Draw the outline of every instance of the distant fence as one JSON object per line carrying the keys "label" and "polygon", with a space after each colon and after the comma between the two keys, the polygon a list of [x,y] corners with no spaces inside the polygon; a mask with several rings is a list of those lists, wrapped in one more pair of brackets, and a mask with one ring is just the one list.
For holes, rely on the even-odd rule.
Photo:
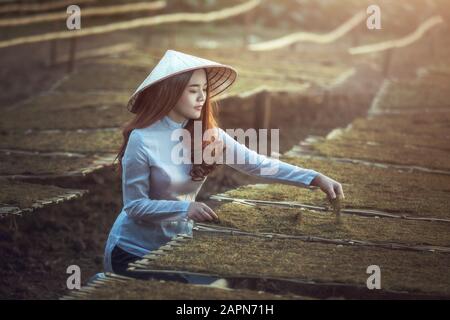
{"label": "distant fence", "polygon": [[322,44],[330,43],[335,41],[343,36],[353,29],[359,24],[366,19],[366,13],[362,11],[356,14],[351,18],[332,31],[328,33],[324,34],[320,34],[307,32],[299,32],[295,33],[276,39],[255,44],[248,45],[248,49],[252,51],[264,51],[273,50],[289,46],[295,43],[302,42],[312,42]]}
{"label": "distant fence", "polygon": [[353,55],[360,54],[374,53],[375,52],[383,51],[395,48],[399,48],[407,46],[417,41],[424,36],[427,31],[437,25],[444,22],[443,18],[440,16],[434,16],[421,23],[419,26],[414,32],[406,36],[399,39],[391,40],[379,43],[374,44],[355,47],[348,49],[349,53]]}
{"label": "distant fence", "polygon": [[181,13],[167,14],[150,17],[139,18],[127,21],[108,24],[100,26],[85,28],[78,30],[68,30],[37,35],[21,37],[4,41],[0,41],[0,48],[46,41],[81,37],[102,34],[116,31],[125,30],[147,26],[160,25],[165,23],[198,22],[204,23],[221,20],[240,15],[251,10],[260,4],[262,0],[251,0],[247,2],[232,7],[206,13]]}
{"label": "distant fence", "polygon": [[[385,52],[384,59],[382,63],[382,70],[385,77],[389,75],[393,53],[394,49],[396,49],[408,46],[416,42],[422,38],[426,33],[428,31],[434,27],[444,22],[444,20],[440,15],[434,16],[426,20],[417,27],[415,31],[406,36],[401,38],[368,45],[361,46],[350,48],[349,47],[348,52],[352,55],[369,54],[379,52]],[[432,42],[431,44],[432,48],[434,45]],[[431,36],[431,42],[433,39]]]}

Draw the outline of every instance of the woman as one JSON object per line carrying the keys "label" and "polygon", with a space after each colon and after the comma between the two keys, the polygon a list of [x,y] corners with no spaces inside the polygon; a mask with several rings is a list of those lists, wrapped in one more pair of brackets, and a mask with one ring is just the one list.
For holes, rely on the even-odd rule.
{"label": "woman", "polygon": [[213,141],[218,152],[211,152],[215,156],[219,156],[224,149],[245,159],[244,163],[228,160],[224,163],[246,174],[262,176],[263,169],[277,168],[276,173],[263,176],[271,181],[295,185],[301,187],[316,186],[326,193],[329,199],[333,199],[337,196],[343,196],[342,186],[337,182],[311,169],[305,169],[260,155],[239,143],[217,126],[212,111],[213,103],[210,99],[225,90],[235,81],[237,73],[232,67],[172,50],[167,50],[164,56],[132,96],[128,104],[129,110],[137,115],[123,129],[124,142],[117,156],[122,177],[123,199],[124,205],[110,232],[106,246],[104,263],[105,271],[126,275],[131,275],[126,270],[129,262],[139,259],[167,242],[175,235],[181,233],[192,234],[192,221],[211,221],[218,218],[217,214],[205,204],[195,201],[198,192],[209,173],[219,164],[204,160],[178,164],[173,161],[173,150],[184,143],[184,150],[190,151],[192,161],[196,150],[194,141],[173,139],[173,134],[176,129],[185,129],[193,136],[195,127],[200,121],[202,132],[213,129],[216,134],[208,141],[203,141],[200,145],[203,151]]}

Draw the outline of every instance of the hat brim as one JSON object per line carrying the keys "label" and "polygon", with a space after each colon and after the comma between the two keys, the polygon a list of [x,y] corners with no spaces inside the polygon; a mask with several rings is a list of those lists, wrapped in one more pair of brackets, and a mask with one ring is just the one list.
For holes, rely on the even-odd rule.
{"label": "hat brim", "polygon": [[194,70],[201,69],[206,69],[207,73],[208,82],[209,88],[209,95],[210,99],[218,95],[223,92],[227,89],[234,83],[237,78],[237,71],[233,67],[225,65],[204,65],[204,66],[188,68],[161,78],[154,82],[150,83],[134,93],[130,98],[127,104],[127,108],[130,112],[135,113],[138,111],[135,108],[135,103],[139,95],[140,94],[151,86],[173,76]]}

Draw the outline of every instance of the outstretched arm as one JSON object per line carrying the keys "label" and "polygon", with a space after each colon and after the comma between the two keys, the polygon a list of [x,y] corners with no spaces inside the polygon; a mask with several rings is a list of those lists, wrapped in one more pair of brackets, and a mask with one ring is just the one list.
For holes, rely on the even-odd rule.
{"label": "outstretched arm", "polygon": [[310,169],[306,169],[286,163],[282,161],[259,154],[233,139],[230,135],[223,130],[219,128],[220,138],[223,142],[226,148],[225,153],[225,164],[243,173],[250,175],[258,176],[269,179],[269,182],[278,182],[286,184],[291,184],[305,187],[310,185],[311,181],[320,173]]}
{"label": "outstretched arm", "polygon": [[[338,195],[344,196],[342,186],[336,181],[314,170],[302,168],[282,161],[259,154],[233,139],[230,135],[223,130],[219,128],[219,136],[226,148],[225,154],[228,153],[225,164],[237,170],[246,174],[258,176],[269,179],[268,181],[294,185],[305,187],[314,186],[318,187],[327,195],[329,199],[333,199]],[[231,153],[234,157],[227,158]],[[237,162],[239,158],[244,161]]]}

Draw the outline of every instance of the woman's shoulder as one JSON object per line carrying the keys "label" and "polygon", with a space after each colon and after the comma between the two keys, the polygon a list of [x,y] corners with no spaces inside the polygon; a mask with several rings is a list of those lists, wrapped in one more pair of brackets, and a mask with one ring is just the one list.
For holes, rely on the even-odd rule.
{"label": "woman's shoulder", "polygon": [[148,149],[154,147],[155,147],[159,140],[155,139],[155,135],[148,131],[147,128],[136,128],[131,131],[129,138],[128,143],[137,147]]}
{"label": "woman's shoulder", "polygon": [[137,142],[142,140],[143,138],[143,130],[140,128],[135,128],[130,132],[129,141],[130,142]]}
{"label": "woman's shoulder", "polygon": [[130,134],[130,139],[134,139],[136,141],[141,141],[148,143],[151,141],[158,141],[158,130],[152,130],[151,131],[149,127],[145,128],[134,128]]}
{"label": "woman's shoulder", "polygon": [[131,149],[138,150],[143,149],[144,145],[145,145],[144,140],[141,133],[141,131],[142,130],[134,128],[130,133],[127,144],[127,149]]}
{"label": "woman's shoulder", "polygon": [[151,161],[152,157],[158,149],[157,140],[149,138],[146,134],[145,130],[140,128],[136,128],[131,131],[128,141],[126,149],[126,153],[133,154],[134,159],[138,154],[142,160],[146,160]]}
{"label": "woman's shoulder", "polygon": [[146,127],[140,128],[134,128],[130,135],[130,139],[132,135],[135,139],[144,139],[152,136],[154,137],[157,132],[161,131],[160,121],[157,121],[152,124]]}

